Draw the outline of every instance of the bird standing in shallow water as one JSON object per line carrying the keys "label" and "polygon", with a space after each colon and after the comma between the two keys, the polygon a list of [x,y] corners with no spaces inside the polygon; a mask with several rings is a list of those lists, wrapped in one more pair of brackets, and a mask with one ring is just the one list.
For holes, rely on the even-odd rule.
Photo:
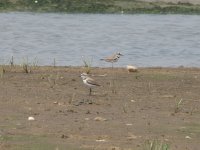
{"label": "bird standing in shallow water", "polygon": [[95,80],[89,77],[87,73],[82,73],[81,76],[82,79],[84,84],[88,86],[90,88],[90,92],[89,94],[90,96],[92,92],[92,88],[98,86],[100,86]]}
{"label": "bird standing in shallow water", "polygon": [[105,58],[99,60],[104,60],[104,61],[112,63],[112,69],[113,67],[113,63],[116,62],[117,62],[120,57],[120,56],[124,56],[119,52],[118,52],[114,54]]}

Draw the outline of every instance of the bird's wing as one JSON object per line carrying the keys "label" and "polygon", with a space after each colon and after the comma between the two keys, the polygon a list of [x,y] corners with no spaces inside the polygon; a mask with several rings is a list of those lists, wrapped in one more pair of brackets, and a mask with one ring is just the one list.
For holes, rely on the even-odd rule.
{"label": "bird's wing", "polygon": [[113,55],[106,57],[106,59],[111,60],[113,60],[116,56],[116,54],[113,54]]}
{"label": "bird's wing", "polygon": [[88,77],[87,80],[88,83],[92,85],[99,86],[101,86],[93,79]]}
{"label": "bird's wing", "polygon": [[114,62],[115,60],[114,61],[115,55],[111,55],[113,56],[109,56],[105,58],[99,60],[103,60],[107,62]]}

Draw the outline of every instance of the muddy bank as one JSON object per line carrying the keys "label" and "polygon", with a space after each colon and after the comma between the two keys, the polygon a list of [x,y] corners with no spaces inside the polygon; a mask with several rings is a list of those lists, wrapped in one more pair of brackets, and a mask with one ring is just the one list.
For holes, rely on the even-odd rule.
{"label": "muddy bank", "polygon": [[[200,138],[200,126],[199,122],[200,116],[200,69],[196,68],[139,68],[139,72],[130,73],[124,68],[93,68],[90,70],[92,77],[102,86],[93,89],[92,96],[89,96],[89,89],[83,83],[80,74],[85,71],[85,68],[79,67],[36,67],[31,68],[31,73],[25,73],[23,68],[17,67],[4,66],[4,74],[1,70],[0,87],[0,149],[5,150],[19,150],[35,149],[39,150],[72,149],[120,149],[139,150],[144,148],[145,141],[157,139],[169,144],[171,149],[175,149],[188,150],[186,149],[198,150]],[[31,121],[27,120],[30,116],[36,119]]]}

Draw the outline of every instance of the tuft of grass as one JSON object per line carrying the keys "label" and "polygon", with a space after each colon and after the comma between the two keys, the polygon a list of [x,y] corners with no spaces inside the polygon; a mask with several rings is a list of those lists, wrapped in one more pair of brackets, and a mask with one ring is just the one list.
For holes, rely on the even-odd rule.
{"label": "tuft of grass", "polygon": [[144,145],[143,150],[169,150],[170,149],[169,144],[163,143],[163,141],[157,140],[146,140]]}
{"label": "tuft of grass", "polygon": [[54,69],[56,66],[56,59],[54,57],[53,64]]}
{"label": "tuft of grass", "polygon": [[38,67],[38,60],[36,56],[32,62],[29,62],[28,58],[24,59],[23,60],[21,65],[24,72],[27,73],[31,73],[33,69],[39,68]]}
{"label": "tuft of grass", "polygon": [[25,73],[31,73],[31,69],[30,69],[28,64],[27,63],[23,63],[22,66],[23,69]]}
{"label": "tuft of grass", "polygon": [[127,104],[126,102],[123,106],[123,112],[126,113],[127,113]]}
{"label": "tuft of grass", "polygon": [[76,93],[73,93],[71,99],[69,101],[70,106],[73,102],[75,98]]}
{"label": "tuft of grass", "polygon": [[10,62],[10,66],[13,67],[14,65],[14,57],[12,55]]}
{"label": "tuft of grass", "polygon": [[174,112],[176,113],[180,112],[181,108],[181,105],[183,100],[181,99],[178,101],[176,101]]}
{"label": "tuft of grass", "polygon": [[1,66],[0,69],[0,75],[2,79],[5,73],[5,69],[4,66]]}
{"label": "tuft of grass", "polygon": [[82,56],[82,60],[84,64],[84,73],[85,71],[88,75],[91,71],[92,67],[92,59],[89,59]]}
{"label": "tuft of grass", "polygon": [[28,58],[25,60],[24,58],[22,64],[22,68],[25,73],[31,73],[31,66],[28,60]]}
{"label": "tuft of grass", "polygon": [[48,76],[48,80],[50,87],[51,88],[52,88],[56,85],[58,80],[60,77],[61,76],[57,73],[56,75],[52,74]]}
{"label": "tuft of grass", "polygon": [[38,60],[36,56],[33,61],[32,65],[34,69],[38,68]]}

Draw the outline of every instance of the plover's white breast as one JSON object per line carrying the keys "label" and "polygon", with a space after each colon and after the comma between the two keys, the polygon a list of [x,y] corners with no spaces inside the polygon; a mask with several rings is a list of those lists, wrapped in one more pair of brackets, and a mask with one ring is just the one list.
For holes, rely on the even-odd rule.
{"label": "plover's white breast", "polygon": [[92,83],[92,80],[86,79],[82,81],[84,82],[84,84],[90,87],[91,87],[98,86],[94,84],[96,83]]}

